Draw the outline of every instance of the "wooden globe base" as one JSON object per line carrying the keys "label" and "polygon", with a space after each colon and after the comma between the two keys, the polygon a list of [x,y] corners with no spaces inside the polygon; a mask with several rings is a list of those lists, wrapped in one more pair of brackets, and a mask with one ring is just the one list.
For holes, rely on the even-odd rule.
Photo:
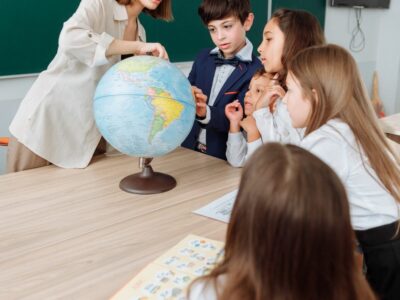
{"label": "wooden globe base", "polygon": [[177,184],[176,180],[172,176],[158,172],[154,172],[149,162],[142,167],[142,172],[130,175],[121,180],[119,187],[124,191],[129,193],[142,194],[153,194],[165,192],[170,190],[174,188]]}

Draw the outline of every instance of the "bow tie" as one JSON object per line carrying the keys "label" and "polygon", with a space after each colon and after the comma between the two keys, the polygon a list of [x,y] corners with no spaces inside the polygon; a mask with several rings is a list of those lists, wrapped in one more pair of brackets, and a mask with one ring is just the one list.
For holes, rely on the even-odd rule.
{"label": "bow tie", "polygon": [[231,66],[237,67],[239,64],[241,60],[235,56],[235,57],[228,59],[220,58],[219,56],[215,56],[214,59],[215,64],[216,66],[220,66],[226,64],[233,65]]}

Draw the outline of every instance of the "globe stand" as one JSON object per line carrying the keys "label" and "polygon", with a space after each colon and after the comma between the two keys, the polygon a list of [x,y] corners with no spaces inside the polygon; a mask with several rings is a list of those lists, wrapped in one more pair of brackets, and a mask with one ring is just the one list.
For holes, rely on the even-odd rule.
{"label": "globe stand", "polygon": [[154,172],[150,164],[153,158],[147,158],[139,157],[139,167],[142,171],[138,173],[128,176],[121,180],[119,187],[124,191],[129,193],[142,194],[152,194],[165,192],[172,189],[176,186],[177,182],[172,176],[158,172]]}

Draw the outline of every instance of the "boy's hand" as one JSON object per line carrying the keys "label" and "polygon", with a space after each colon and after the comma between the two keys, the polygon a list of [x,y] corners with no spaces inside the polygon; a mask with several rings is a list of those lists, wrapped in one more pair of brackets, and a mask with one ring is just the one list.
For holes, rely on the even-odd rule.
{"label": "boy's hand", "polygon": [[243,108],[238,99],[230,103],[225,106],[225,114],[228,119],[229,119],[230,123],[230,132],[233,133],[240,132],[240,123],[243,117]]}
{"label": "boy's hand", "polygon": [[196,87],[197,86],[192,86],[192,91],[196,104],[196,113],[197,117],[203,118],[206,117],[207,111],[207,96],[204,94],[203,94],[202,90]]}
{"label": "boy's hand", "polygon": [[256,122],[253,116],[251,115],[249,116],[248,116],[240,122],[240,126],[247,132],[247,142],[249,143],[261,138],[260,132],[259,131],[256,125]]}
{"label": "boy's hand", "polygon": [[229,122],[235,122],[239,124],[243,117],[243,108],[239,101],[240,100],[236,100],[231,103],[230,103],[225,106],[225,113],[226,117],[231,121]]}

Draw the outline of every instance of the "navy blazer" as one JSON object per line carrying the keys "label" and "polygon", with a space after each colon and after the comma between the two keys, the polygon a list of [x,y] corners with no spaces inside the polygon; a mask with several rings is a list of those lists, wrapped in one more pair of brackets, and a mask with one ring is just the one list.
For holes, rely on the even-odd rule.
{"label": "navy blazer", "polygon": [[[200,128],[206,129],[207,154],[213,156],[226,160],[226,145],[228,137],[229,127],[229,121],[225,115],[225,106],[237,99],[243,105],[245,93],[247,92],[250,81],[254,73],[259,69],[263,67],[259,59],[252,54],[252,62],[240,62],[223,86],[216,99],[213,106],[209,106],[211,114],[210,120],[208,124],[203,124],[195,120],[190,133],[182,144],[185,148],[195,149],[198,139]],[[210,96],[214,76],[216,68],[214,61],[214,56],[210,55],[211,49],[204,49],[198,55],[195,60],[188,78],[191,84],[201,89],[205,95]]]}

